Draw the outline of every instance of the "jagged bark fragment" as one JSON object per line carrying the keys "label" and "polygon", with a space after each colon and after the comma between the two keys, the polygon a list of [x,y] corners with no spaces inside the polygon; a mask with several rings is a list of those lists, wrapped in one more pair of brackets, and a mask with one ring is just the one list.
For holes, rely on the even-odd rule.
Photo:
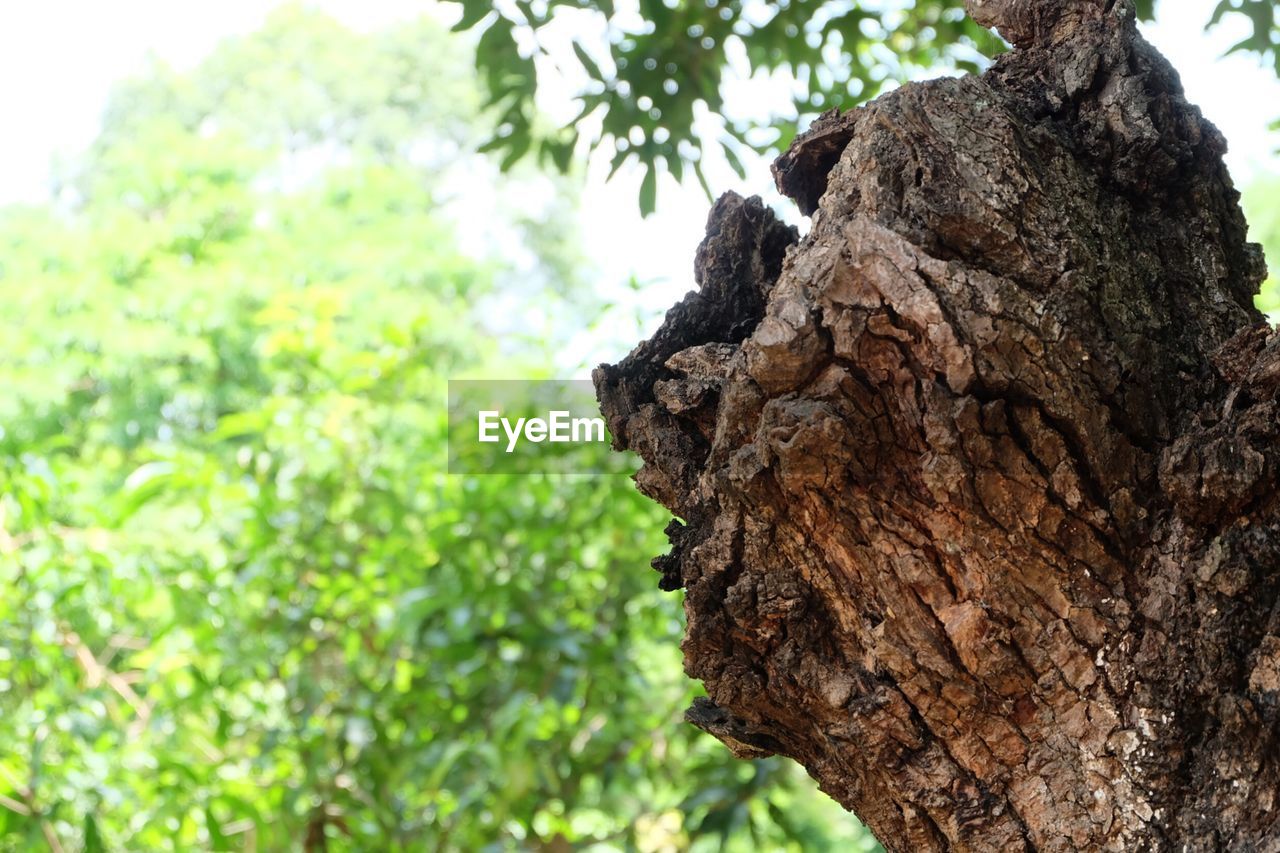
{"label": "jagged bark fragment", "polygon": [[660,331],[619,364],[597,370],[597,389],[617,443],[645,458],[638,485],[684,520],[671,525],[672,553],[656,560],[665,587],[686,589],[685,668],[710,694],[687,717],[747,757],[775,751],[800,761],[833,797],[859,814],[890,850],[1280,850],[1280,501],[1280,336],[1260,322],[1251,300],[1264,271],[1222,160],[1224,139],[1183,97],[1175,72],[1137,33],[1128,0],[971,0],[970,12],[1018,46],[983,76],[908,85],[850,113],[826,115],[775,164],[778,186],[814,218],[800,241],[756,200],[727,195],[713,209],[697,265],[700,290],[672,309]]}

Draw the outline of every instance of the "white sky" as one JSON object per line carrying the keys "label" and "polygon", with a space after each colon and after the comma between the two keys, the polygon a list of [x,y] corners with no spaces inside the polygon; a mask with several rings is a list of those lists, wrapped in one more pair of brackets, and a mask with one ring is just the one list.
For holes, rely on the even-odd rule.
{"label": "white sky", "polygon": [[[277,3],[273,0],[219,0],[213,3],[188,0],[43,0],[0,3],[0,113],[5,131],[0,146],[0,202],[42,198],[53,157],[75,153],[92,139],[112,82],[143,69],[148,53],[180,66],[194,65],[224,36],[254,30]],[[1207,34],[1202,31],[1217,0],[1160,0],[1156,25],[1146,27],[1146,34],[1179,68],[1189,96],[1224,131],[1230,146],[1228,161],[1238,186],[1275,167],[1280,135],[1267,129],[1280,114],[1280,80],[1250,57],[1220,58],[1227,47],[1245,35],[1243,21]],[[603,182],[606,162],[593,162],[583,200],[582,234],[610,293],[631,275],[650,284],[639,298],[665,306],[692,286],[692,255],[701,234],[709,203],[697,187],[678,187],[668,179],[659,186],[659,213],[648,221],[639,219],[636,202],[640,174],[625,170],[609,184]],[[322,0],[315,4],[356,27],[372,27],[423,11],[452,17],[456,6],[411,0]],[[740,181],[722,162],[708,170],[713,189],[765,194],[772,186],[765,161],[749,161],[749,182]],[[765,81],[741,81],[728,87],[726,102],[729,114],[753,114],[782,88]],[[550,112],[561,109],[551,86]]]}

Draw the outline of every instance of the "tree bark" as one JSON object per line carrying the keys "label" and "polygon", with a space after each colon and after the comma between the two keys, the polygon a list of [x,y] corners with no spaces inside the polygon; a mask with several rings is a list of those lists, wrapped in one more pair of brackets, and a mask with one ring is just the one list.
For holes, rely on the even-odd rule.
{"label": "tree bark", "polygon": [[709,692],[686,716],[745,758],[777,753],[799,760],[831,796],[860,816],[890,850],[1280,850],[1280,441],[1280,340],[1251,305],[1264,269],[1223,162],[1224,138],[1184,98],[1175,71],[1137,34],[1130,0],[970,0],[969,12],[1017,46],[982,76],[907,85],[852,113],[823,115],[774,166],[778,184],[813,220],[802,240],[757,199],[726,195],[715,204],[695,263],[699,290],[671,309],[661,330],[621,362],[596,371],[597,389],[617,445],[644,457],[637,486],[673,511],[671,554],[654,560],[665,589],[686,589],[685,667]]}

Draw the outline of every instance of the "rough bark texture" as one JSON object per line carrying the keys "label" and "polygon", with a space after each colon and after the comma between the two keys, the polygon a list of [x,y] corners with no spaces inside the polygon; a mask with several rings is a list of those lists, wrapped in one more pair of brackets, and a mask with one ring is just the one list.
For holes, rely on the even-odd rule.
{"label": "rough bark texture", "polygon": [[1128,0],[970,0],[970,12],[1018,46],[983,76],[908,85],[852,113],[825,115],[774,165],[779,187],[814,217],[802,240],[758,201],[727,194],[715,204],[696,263],[699,291],[671,310],[661,330],[618,365],[599,368],[595,383],[617,444],[645,458],[637,485],[685,521],[671,524],[672,553],[654,560],[666,589],[686,589],[685,669],[709,691],[687,716],[744,757],[781,753],[802,763],[830,795],[859,815],[890,850],[1280,850],[1280,501],[1280,336],[1261,323],[1251,301],[1264,272],[1221,158],[1224,139],[1183,97],[1175,71],[1137,34]]}

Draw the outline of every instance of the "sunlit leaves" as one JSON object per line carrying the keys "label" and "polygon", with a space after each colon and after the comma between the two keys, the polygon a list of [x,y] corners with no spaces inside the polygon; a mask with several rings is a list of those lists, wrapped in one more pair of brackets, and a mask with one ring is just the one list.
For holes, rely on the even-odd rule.
{"label": "sunlit leaves", "polygon": [[688,164],[700,179],[704,151],[746,146],[766,151],[786,142],[776,131],[730,122],[724,135],[707,138],[696,126],[698,112],[722,113],[724,77],[734,55],[746,61],[738,70],[749,75],[783,71],[797,82],[792,115],[777,117],[788,124],[834,106],[849,106],[876,95],[887,85],[938,65],[977,70],[984,55],[1000,51],[1003,43],[963,18],[960,0],[850,8],[847,3],[798,1],[772,4],[717,0],[689,4],[642,0],[638,10],[615,10],[611,3],[557,0],[544,4],[494,4],[465,0],[456,29],[478,32],[477,65],[488,84],[492,103],[501,105],[489,149],[502,150],[508,164],[532,148],[554,144],[520,104],[532,101],[537,84],[533,59],[541,50],[541,34],[560,25],[562,16],[595,13],[608,37],[604,44],[571,42],[573,57],[556,57],[556,62],[574,62],[588,82],[579,92],[579,128],[600,126],[580,143],[587,150],[603,145],[616,152],[615,165],[633,159],[648,176],[642,184],[641,206],[647,213],[656,176],[668,170],[680,180]]}
{"label": "sunlit leaves", "polygon": [[[600,129],[582,140],[579,152],[602,146],[615,153],[615,166],[632,159],[647,175],[668,170],[680,180],[688,164],[701,179],[701,162],[707,151],[723,150],[733,164],[734,149],[744,145],[766,152],[784,149],[799,126],[826,109],[850,107],[880,94],[886,87],[935,69],[978,72],[1006,46],[997,36],[975,25],[964,15],[962,0],[909,0],[903,3],[849,3],[842,0],[789,0],[777,4],[746,0],[641,0],[637,8],[615,9],[613,3],[590,0],[550,0],[544,3],[497,3],[455,0],[463,10],[455,29],[480,34],[476,63],[488,84],[491,102],[499,106],[495,132],[486,149],[501,151],[508,166],[532,149],[562,168],[569,162],[562,147],[549,159],[557,133],[539,127],[530,112],[537,85],[534,57],[545,50],[541,40],[571,16],[590,15],[608,37],[602,44],[571,42],[573,56],[554,56],[555,62],[577,64],[574,76],[588,81],[575,95],[582,106],[574,127]],[[694,121],[699,111],[722,115],[724,78],[730,67],[749,76],[782,72],[795,81],[792,110],[760,125],[726,119],[725,133],[708,136]],[[1280,71],[1280,29],[1274,0],[1221,0],[1211,22],[1238,15],[1249,20],[1252,33],[1232,49],[1256,52]],[[1144,21],[1153,15],[1154,0],[1137,0],[1137,12]],[[647,186],[642,185],[641,209],[648,213]]]}

